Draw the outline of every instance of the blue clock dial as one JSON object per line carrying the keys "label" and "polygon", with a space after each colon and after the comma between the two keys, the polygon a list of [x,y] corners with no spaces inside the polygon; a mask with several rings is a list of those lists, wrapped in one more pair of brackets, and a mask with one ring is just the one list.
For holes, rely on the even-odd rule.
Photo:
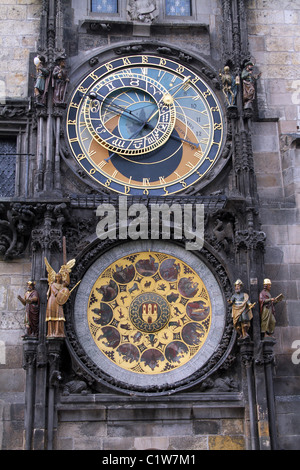
{"label": "blue clock dial", "polygon": [[204,178],[219,157],[224,137],[224,126],[222,110],[216,96],[204,81],[191,70],[175,61],[151,55],[135,55],[126,57],[120,57],[99,67],[85,77],[75,91],[68,106],[67,121],[67,132],[69,144],[76,160],[89,175],[100,184],[122,194],[139,195],[145,194],[164,195],[178,192]]}

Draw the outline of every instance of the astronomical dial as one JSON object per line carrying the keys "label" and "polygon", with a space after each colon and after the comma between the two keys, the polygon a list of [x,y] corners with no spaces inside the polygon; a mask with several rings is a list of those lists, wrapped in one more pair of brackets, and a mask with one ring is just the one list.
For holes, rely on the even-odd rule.
{"label": "astronomical dial", "polygon": [[224,136],[222,111],[216,96],[204,81],[190,69],[173,60],[150,55],[134,55],[126,57],[120,57],[99,67],[84,78],[73,94],[67,113],[67,131],[69,143],[75,158],[89,176],[102,185],[121,194],[138,195],[165,195],[179,192],[201,180],[213,166],[220,154]]}

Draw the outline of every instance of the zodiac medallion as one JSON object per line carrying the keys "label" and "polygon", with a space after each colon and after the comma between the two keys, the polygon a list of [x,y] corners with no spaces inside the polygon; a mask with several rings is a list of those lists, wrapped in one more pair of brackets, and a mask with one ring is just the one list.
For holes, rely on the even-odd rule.
{"label": "zodiac medallion", "polygon": [[204,345],[210,329],[212,312],[210,296],[202,279],[189,265],[178,258],[165,253],[148,251],[131,254],[118,259],[112,263],[101,273],[92,287],[89,297],[87,316],[90,334],[100,351],[111,361],[123,369],[141,374],[161,374],[180,367],[188,362]]}

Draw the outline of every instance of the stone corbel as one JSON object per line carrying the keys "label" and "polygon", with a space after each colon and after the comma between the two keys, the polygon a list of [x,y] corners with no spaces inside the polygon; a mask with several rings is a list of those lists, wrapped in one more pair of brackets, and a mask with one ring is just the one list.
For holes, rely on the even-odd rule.
{"label": "stone corbel", "polygon": [[7,205],[3,203],[0,206],[0,255],[2,255],[5,260],[14,258],[14,257],[22,255],[26,248],[32,229],[36,223],[38,218],[38,212],[34,206],[15,202]]}

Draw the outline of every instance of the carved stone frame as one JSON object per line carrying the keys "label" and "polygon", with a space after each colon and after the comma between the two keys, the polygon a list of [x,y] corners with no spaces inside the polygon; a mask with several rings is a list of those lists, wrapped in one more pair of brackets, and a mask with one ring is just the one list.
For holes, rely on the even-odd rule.
{"label": "carved stone frame", "polygon": [[[87,381],[87,383],[92,384],[92,388],[100,392],[108,388],[120,393],[148,396],[159,395],[169,395],[181,391],[186,391],[198,385],[219,368],[222,366],[230,354],[235,343],[236,334],[233,327],[230,309],[226,307],[225,319],[223,332],[221,340],[213,353],[202,367],[183,379],[170,384],[165,384],[158,386],[129,385],[123,381],[118,380],[99,368],[92,358],[87,355],[78,339],[74,323],[74,309],[75,297],[74,295],[65,306],[66,320],[66,343],[72,359],[73,368],[76,373]],[[72,276],[74,285],[81,279],[96,259],[100,257],[109,250],[118,246],[122,243],[107,239],[103,241],[98,240],[85,250],[78,260],[72,272]],[[209,247],[205,245],[201,252],[194,253],[211,271],[215,277],[223,294],[224,301],[231,296],[231,283],[226,270],[215,252]],[[184,246],[181,242],[175,245]]]}
{"label": "carved stone frame", "polygon": [[[121,56],[139,54],[147,54],[160,55],[181,62],[204,79],[217,96],[222,107],[224,118],[224,137],[221,152],[217,160],[204,179],[195,184],[187,191],[183,190],[181,194],[195,194],[207,187],[222,171],[228,164],[230,160],[232,143],[230,133],[227,128],[227,121],[224,101],[219,80],[218,72],[204,59],[181,49],[180,50],[166,43],[147,41],[135,42],[132,41],[124,43],[120,46],[116,45],[105,49],[101,48],[101,52],[87,55],[82,62],[77,61],[71,65],[72,73],[70,76],[69,95],[71,97],[74,90],[85,76],[92,72],[93,68],[97,68],[103,63],[108,62],[114,58]],[[66,135],[61,147],[61,155],[67,168],[74,173],[84,183],[100,194],[112,193],[107,189],[102,187],[82,172],[80,167],[71,154],[67,140]],[[62,127],[66,128],[66,122],[64,122]]]}

